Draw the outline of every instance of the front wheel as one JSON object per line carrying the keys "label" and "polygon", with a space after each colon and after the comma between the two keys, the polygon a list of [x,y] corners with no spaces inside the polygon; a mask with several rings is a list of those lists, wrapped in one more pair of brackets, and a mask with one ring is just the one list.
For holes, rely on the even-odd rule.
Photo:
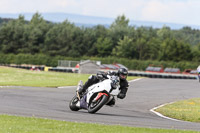
{"label": "front wheel", "polygon": [[75,105],[79,102],[78,96],[77,98],[76,94],[72,99],[69,104],[70,109],[73,111],[78,111],[80,108]]}
{"label": "front wheel", "polygon": [[91,113],[95,113],[107,102],[109,97],[105,95],[103,95],[96,101],[92,101],[89,106],[88,108],[88,112]]}

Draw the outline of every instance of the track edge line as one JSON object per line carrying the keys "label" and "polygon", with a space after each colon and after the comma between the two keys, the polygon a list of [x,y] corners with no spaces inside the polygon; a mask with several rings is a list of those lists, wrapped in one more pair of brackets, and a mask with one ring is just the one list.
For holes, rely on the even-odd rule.
{"label": "track edge line", "polygon": [[155,110],[169,104],[175,103],[173,102],[169,102],[171,103],[166,103],[158,106],[151,109],[149,110],[158,116],[160,117],[174,121],[181,122],[188,122],[190,121],[185,121],[172,118],[165,116],[162,114],[156,111]]}

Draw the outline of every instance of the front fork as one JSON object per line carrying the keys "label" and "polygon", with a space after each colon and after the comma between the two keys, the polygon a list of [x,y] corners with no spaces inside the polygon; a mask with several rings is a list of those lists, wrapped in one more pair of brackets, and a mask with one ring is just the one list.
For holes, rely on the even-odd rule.
{"label": "front fork", "polygon": [[115,96],[111,95],[106,103],[106,104],[110,102],[114,97]]}

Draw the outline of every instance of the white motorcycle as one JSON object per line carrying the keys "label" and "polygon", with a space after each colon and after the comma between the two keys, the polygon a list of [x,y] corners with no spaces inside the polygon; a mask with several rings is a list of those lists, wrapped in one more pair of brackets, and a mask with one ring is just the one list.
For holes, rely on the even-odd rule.
{"label": "white motorcycle", "polygon": [[81,109],[85,109],[88,110],[89,113],[95,113],[105,105],[111,101],[114,97],[118,95],[120,91],[119,88],[120,87],[119,82],[119,78],[116,76],[108,76],[108,79],[106,79],[100,82],[89,87],[86,92],[82,95],[79,94],[78,91],[79,90],[81,85],[82,85],[82,81],[80,81],[76,91],[76,94],[72,99],[69,104],[70,109],[73,111],[77,111]]}

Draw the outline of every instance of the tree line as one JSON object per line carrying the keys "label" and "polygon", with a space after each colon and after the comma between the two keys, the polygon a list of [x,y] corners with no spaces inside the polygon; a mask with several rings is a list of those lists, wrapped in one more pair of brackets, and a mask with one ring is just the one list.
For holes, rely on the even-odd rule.
{"label": "tree line", "polygon": [[35,13],[30,21],[26,21],[23,15],[19,15],[18,19],[11,20],[0,25],[0,54],[33,54],[31,55],[40,54],[44,54],[50,56],[79,57],[85,56],[90,57],[113,57],[130,59],[141,60],[171,61],[177,62],[182,61],[189,61],[200,62],[200,30],[194,29],[190,27],[184,27],[178,30],[173,30],[164,25],[161,29],[149,27],[137,27],[129,24],[129,20],[124,15],[118,16],[115,20],[108,28],[103,25],[98,25],[91,27],[79,27],[67,20],[61,23],[54,23],[46,21],[39,13]]}

